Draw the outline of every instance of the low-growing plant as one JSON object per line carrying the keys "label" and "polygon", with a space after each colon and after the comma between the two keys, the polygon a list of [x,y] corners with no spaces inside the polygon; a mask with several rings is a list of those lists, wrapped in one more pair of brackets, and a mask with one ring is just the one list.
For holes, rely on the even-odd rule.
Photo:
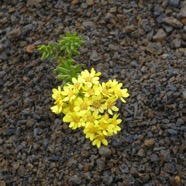
{"label": "low-growing plant", "polygon": [[57,73],[56,79],[60,80],[65,84],[71,81],[73,77],[77,77],[79,72],[81,71],[83,65],[75,63],[74,59],[72,57],[80,54],[78,50],[80,47],[84,42],[81,36],[78,36],[76,32],[72,34],[68,32],[67,31],[66,36],[60,36],[60,40],[56,43],[51,43],[47,45],[42,45],[38,47],[39,52],[41,52],[42,53],[41,60],[49,59],[50,60],[56,60],[58,63],[58,65],[54,71]]}
{"label": "low-growing plant", "polygon": [[[101,144],[108,145],[107,137],[116,134],[121,130],[120,125],[122,121],[117,113],[119,109],[116,105],[118,99],[125,103],[125,99],[129,96],[127,88],[122,88],[123,85],[116,80],[109,80],[109,81],[100,83],[99,78],[102,72],[96,72],[93,67],[90,72],[88,70],[80,71],[79,65],[77,66],[70,62],[73,55],[79,54],[77,50],[80,45],[76,45],[76,48],[68,47],[68,51],[64,49],[63,45],[68,46],[67,44],[70,39],[65,38],[61,37],[60,47],[58,45],[52,45],[52,49],[48,49],[48,45],[47,47],[42,46],[38,49],[45,55],[41,57],[45,60],[47,55],[51,59],[57,58],[59,60],[63,60],[63,65],[64,69],[58,70],[63,66],[59,66],[54,70],[60,73],[61,77],[67,74],[66,70],[70,67],[78,68],[75,75],[70,75],[67,80],[62,78],[59,80],[63,80],[63,85],[57,88],[52,89],[52,97],[55,101],[54,102],[54,106],[51,107],[52,112],[56,114],[63,114],[63,122],[69,123],[69,127],[74,130],[78,128],[82,128],[85,136],[91,140],[93,145],[97,146],[99,148]],[[83,43],[79,36],[73,34],[69,34],[65,37],[78,37],[81,44]],[[59,51],[60,55],[55,53],[57,51],[59,47]],[[61,57],[62,53],[65,57]],[[58,48],[53,50],[54,47]]]}

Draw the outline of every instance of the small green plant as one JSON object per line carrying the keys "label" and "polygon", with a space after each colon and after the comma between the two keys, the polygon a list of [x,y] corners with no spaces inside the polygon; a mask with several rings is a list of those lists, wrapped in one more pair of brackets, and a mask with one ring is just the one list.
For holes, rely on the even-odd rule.
{"label": "small green plant", "polygon": [[118,133],[121,129],[119,124],[123,121],[117,117],[120,115],[116,113],[120,110],[116,106],[116,104],[118,99],[125,103],[125,99],[129,96],[127,88],[122,88],[123,85],[116,80],[110,80],[107,82],[100,83],[99,78],[102,72],[96,72],[93,67],[90,72],[87,70],[81,71],[82,65],[80,64],[76,64],[72,57],[79,54],[78,50],[80,46],[84,43],[81,37],[76,34],[78,33],[71,34],[67,32],[65,37],[60,36],[60,41],[55,44],[43,45],[38,48],[42,55],[41,59],[44,60],[44,59],[57,60],[59,64],[55,70],[54,70],[57,74],[57,79],[63,82],[62,86],[58,86],[58,89],[52,89],[52,97],[55,101],[54,102],[54,106],[51,107],[52,112],[56,114],[64,114],[63,121],[69,123],[69,127],[74,130],[78,128],[82,128],[85,136],[91,140],[93,145],[97,146],[99,148],[101,144],[108,145],[107,136],[111,136]]}
{"label": "small green plant", "polygon": [[80,47],[84,42],[81,36],[78,36],[76,32],[72,34],[68,32],[67,31],[66,36],[60,36],[60,38],[59,42],[55,43],[51,43],[47,45],[42,45],[38,47],[39,52],[41,52],[42,53],[41,60],[49,59],[50,60],[56,60],[59,64],[55,70],[54,70],[57,74],[56,78],[59,80],[63,81],[63,84],[65,84],[71,81],[73,77],[77,77],[79,72],[81,71],[83,65],[81,64],[76,64],[73,58],[72,57],[80,54],[78,50]]}

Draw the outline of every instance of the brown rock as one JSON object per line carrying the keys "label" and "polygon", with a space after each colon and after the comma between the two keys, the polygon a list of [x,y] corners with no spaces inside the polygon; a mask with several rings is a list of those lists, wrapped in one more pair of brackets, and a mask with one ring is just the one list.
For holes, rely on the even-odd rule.
{"label": "brown rock", "polygon": [[22,164],[17,171],[18,175],[21,177],[23,177],[25,175],[25,171],[26,171],[24,166]]}
{"label": "brown rock", "polygon": [[165,40],[167,35],[164,31],[163,29],[159,29],[157,33],[153,36],[153,40],[156,41],[160,41],[160,42]]}
{"label": "brown rock", "polygon": [[35,45],[28,45],[26,49],[27,52],[29,53],[33,53],[34,49],[35,49]]}
{"label": "brown rock", "polygon": [[125,31],[126,33],[130,33],[138,29],[137,28],[137,27],[133,25],[130,25],[125,27]]}
{"label": "brown rock", "polygon": [[163,19],[163,22],[167,24],[172,26],[173,27],[178,29],[183,27],[183,24],[177,19],[173,17],[167,17]]}
{"label": "brown rock", "polygon": [[107,147],[100,147],[99,152],[100,155],[104,157],[110,157],[111,153],[111,150]]}
{"label": "brown rock", "polygon": [[2,186],[6,186],[6,183],[4,181],[0,181],[0,185]]}
{"label": "brown rock", "polygon": [[147,45],[146,49],[147,51],[153,54],[158,55],[162,54],[162,48],[161,43],[157,42],[158,43],[152,42],[151,42]]}
{"label": "brown rock", "polygon": [[94,3],[94,1],[92,0],[86,0],[86,3],[89,5],[93,5]]}
{"label": "brown rock", "polygon": [[144,143],[144,147],[148,148],[152,148],[154,146],[155,142],[153,139],[147,139],[149,140],[145,140]]}
{"label": "brown rock", "polygon": [[177,38],[173,40],[173,44],[175,48],[180,48],[181,46],[181,39]]}
{"label": "brown rock", "polygon": [[28,0],[27,2],[27,6],[32,6],[33,5],[37,6],[43,1],[41,0]]}
{"label": "brown rock", "polygon": [[14,29],[7,33],[8,40],[9,38],[10,40],[18,38],[21,34],[21,29],[19,28],[15,28],[17,29]]}
{"label": "brown rock", "polygon": [[164,167],[164,171],[167,173],[174,173],[176,170],[175,165],[172,163],[165,163]]}
{"label": "brown rock", "polygon": [[71,3],[72,7],[73,6],[79,3],[81,1],[79,0],[73,0]]}
{"label": "brown rock", "polygon": [[181,18],[186,18],[186,6],[183,6],[180,11],[179,14]]}

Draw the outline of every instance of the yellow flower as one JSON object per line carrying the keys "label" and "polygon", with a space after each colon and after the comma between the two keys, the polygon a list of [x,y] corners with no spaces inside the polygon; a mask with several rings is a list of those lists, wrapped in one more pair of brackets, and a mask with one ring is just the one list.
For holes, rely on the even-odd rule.
{"label": "yellow flower", "polygon": [[70,112],[74,112],[74,106],[75,108],[74,102],[72,102],[66,103],[66,101],[63,105],[63,110],[61,111],[65,114],[66,114]]}
{"label": "yellow flower", "polygon": [[78,97],[78,98],[74,100],[74,106],[75,104],[74,109],[75,112],[79,112],[80,114],[81,115],[86,113],[87,111],[88,110],[89,110],[91,102],[90,99],[85,97],[86,98],[82,98]]}
{"label": "yellow flower", "polygon": [[97,123],[98,122],[94,123],[89,123],[85,125],[84,130],[83,130],[86,136],[86,138],[90,138],[91,142],[95,137],[95,136],[99,130],[100,127],[99,126]]}
{"label": "yellow flower", "polygon": [[81,116],[79,115],[75,112],[70,112],[72,113],[67,113],[63,118],[63,122],[68,122],[70,123],[69,127],[73,129],[77,129],[79,127],[83,127],[85,124]]}
{"label": "yellow flower", "polygon": [[62,87],[58,86],[58,89],[52,89],[53,95],[52,93],[52,98],[55,99],[54,105],[55,104],[52,108],[51,106],[52,113],[53,112],[57,114],[60,114],[62,110],[63,103],[62,99],[63,101],[63,97],[61,93],[62,93],[61,88]]}
{"label": "yellow flower", "polygon": [[79,90],[82,86],[84,82],[84,79],[79,76],[78,77],[77,79],[73,77],[72,80],[73,85],[72,85],[74,88]]}
{"label": "yellow flower", "polygon": [[82,117],[85,123],[85,127],[87,124],[91,124],[94,123],[92,124],[96,123],[97,119],[98,121],[101,116],[100,115],[99,116],[97,112],[93,112],[93,114],[90,110],[88,111],[87,111],[85,115],[82,115]]}
{"label": "yellow flower", "polygon": [[126,98],[129,97],[129,94],[127,89],[114,89],[114,92],[117,98],[121,99],[121,101],[125,103],[126,101],[122,98]]}
{"label": "yellow flower", "polygon": [[121,119],[117,119],[118,117],[119,116],[115,114],[112,119],[111,117],[108,122],[111,123],[113,128],[112,129],[114,134],[118,134],[116,133],[122,129],[118,126],[122,121]]}
{"label": "yellow flower", "polygon": [[98,114],[98,112],[103,113],[106,108],[104,104],[103,104],[105,101],[101,95],[96,95],[98,96],[92,96],[91,99],[92,103],[91,104],[91,108],[90,106],[91,111],[96,111]]}
{"label": "yellow flower", "polygon": [[100,84],[96,84],[91,87],[86,84],[82,87],[82,94],[83,92],[85,97],[89,97],[94,95],[98,95],[101,94],[101,89]]}
{"label": "yellow flower", "polygon": [[112,135],[113,131],[112,129],[113,127],[109,122],[109,118],[108,114],[104,114],[106,115],[102,115],[101,119],[99,120],[100,130],[103,134],[103,135],[108,136]]}
{"label": "yellow flower", "polygon": [[112,95],[111,91],[110,90],[104,81],[101,86],[101,90],[100,91],[104,96],[109,97]]}
{"label": "yellow flower", "polygon": [[[106,82],[106,86],[109,88],[113,88],[118,85],[118,81],[114,79],[115,80],[108,80],[110,81]],[[120,88],[122,86],[121,82],[120,84]]]}
{"label": "yellow flower", "polygon": [[81,72],[81,77],[86,81],[84,83],[91,87],[93,83],[94,84],[99,84],[99,77],[97,77],[101,75],[101,73],[100,72],[96,73],[94,69],[95,68],[92,68],[90,74],[88,70],[85,70]]}
{"label": "yellow flower", "polygon": [[112,110],[113,111],[117,112],[119,109],[115,106],[116,102],[115,103],[116,99],[117,98],[111,97],[107,99],[105,103],[107,110],[108,108],[108,113],[112,115],[113,115],[113,114]]}
{"label": "yellow flower", "polygon": [[101,143],[105,145],[106,147],[108,145],[108,141],[106,140],[104,135],[100,133],[97,135],[96,134],[94,141],[92,143],[94,147],[96,144],[97,148],[100,148],[101,144]]}
{"label": "yellow flower", "polygon": [[76,89],[72,87],[67,85],[68,86],[65,86],[63,87],[64,91],[63,89],[62,94],[64,97],[63,101],[70,101],[70,102],[75,99],[79,91]]}
{"label": "yellow flower", "polygon": [[122,83],[117,83],[119,82],[114,79],[113,81],[111,80],[109,80],[106,84],[106,86],[110,87],[110,91],[114,93],[116,97],[117,98],[121,99],[122,102],[127,102],[122,98],[126,98],[129,97],[128,91],[129,90],[120,88],[122,87]]}

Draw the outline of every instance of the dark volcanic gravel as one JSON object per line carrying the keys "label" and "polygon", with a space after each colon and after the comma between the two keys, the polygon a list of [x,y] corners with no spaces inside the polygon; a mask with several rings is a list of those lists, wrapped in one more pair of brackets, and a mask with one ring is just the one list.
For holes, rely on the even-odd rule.
{"label": "dark volcanic gravel", "polygon": [[[182,0],[133,1],[125,0],[26,0],[0,0],[0,7],[0,150],[0,186],[29,186],[33,185],[40,186],[69,186],[73,185],[88,186],[182,186],[186,185],[186,53],[186,1]],[[48,61],[40,62],[40,55],[37,51],[36,46],[58,40],[66,31],[77,32],[84,38],[85,44],[81,49],[81,55],[75,59],[89,68],[93,67],[103,73],[103,80],[117,78],[129,91],[130,95],[126,104],[120,106],[120,113],[123,120],[121,133],[110,138],[108,146],[99,149],[92,147],[90,142],[84,136],[80,130],[73,131],[61,122],[61,117],[52,113],[49,108],[53,105],[51,89],[59,85],[53,73],[56,63]]]}

